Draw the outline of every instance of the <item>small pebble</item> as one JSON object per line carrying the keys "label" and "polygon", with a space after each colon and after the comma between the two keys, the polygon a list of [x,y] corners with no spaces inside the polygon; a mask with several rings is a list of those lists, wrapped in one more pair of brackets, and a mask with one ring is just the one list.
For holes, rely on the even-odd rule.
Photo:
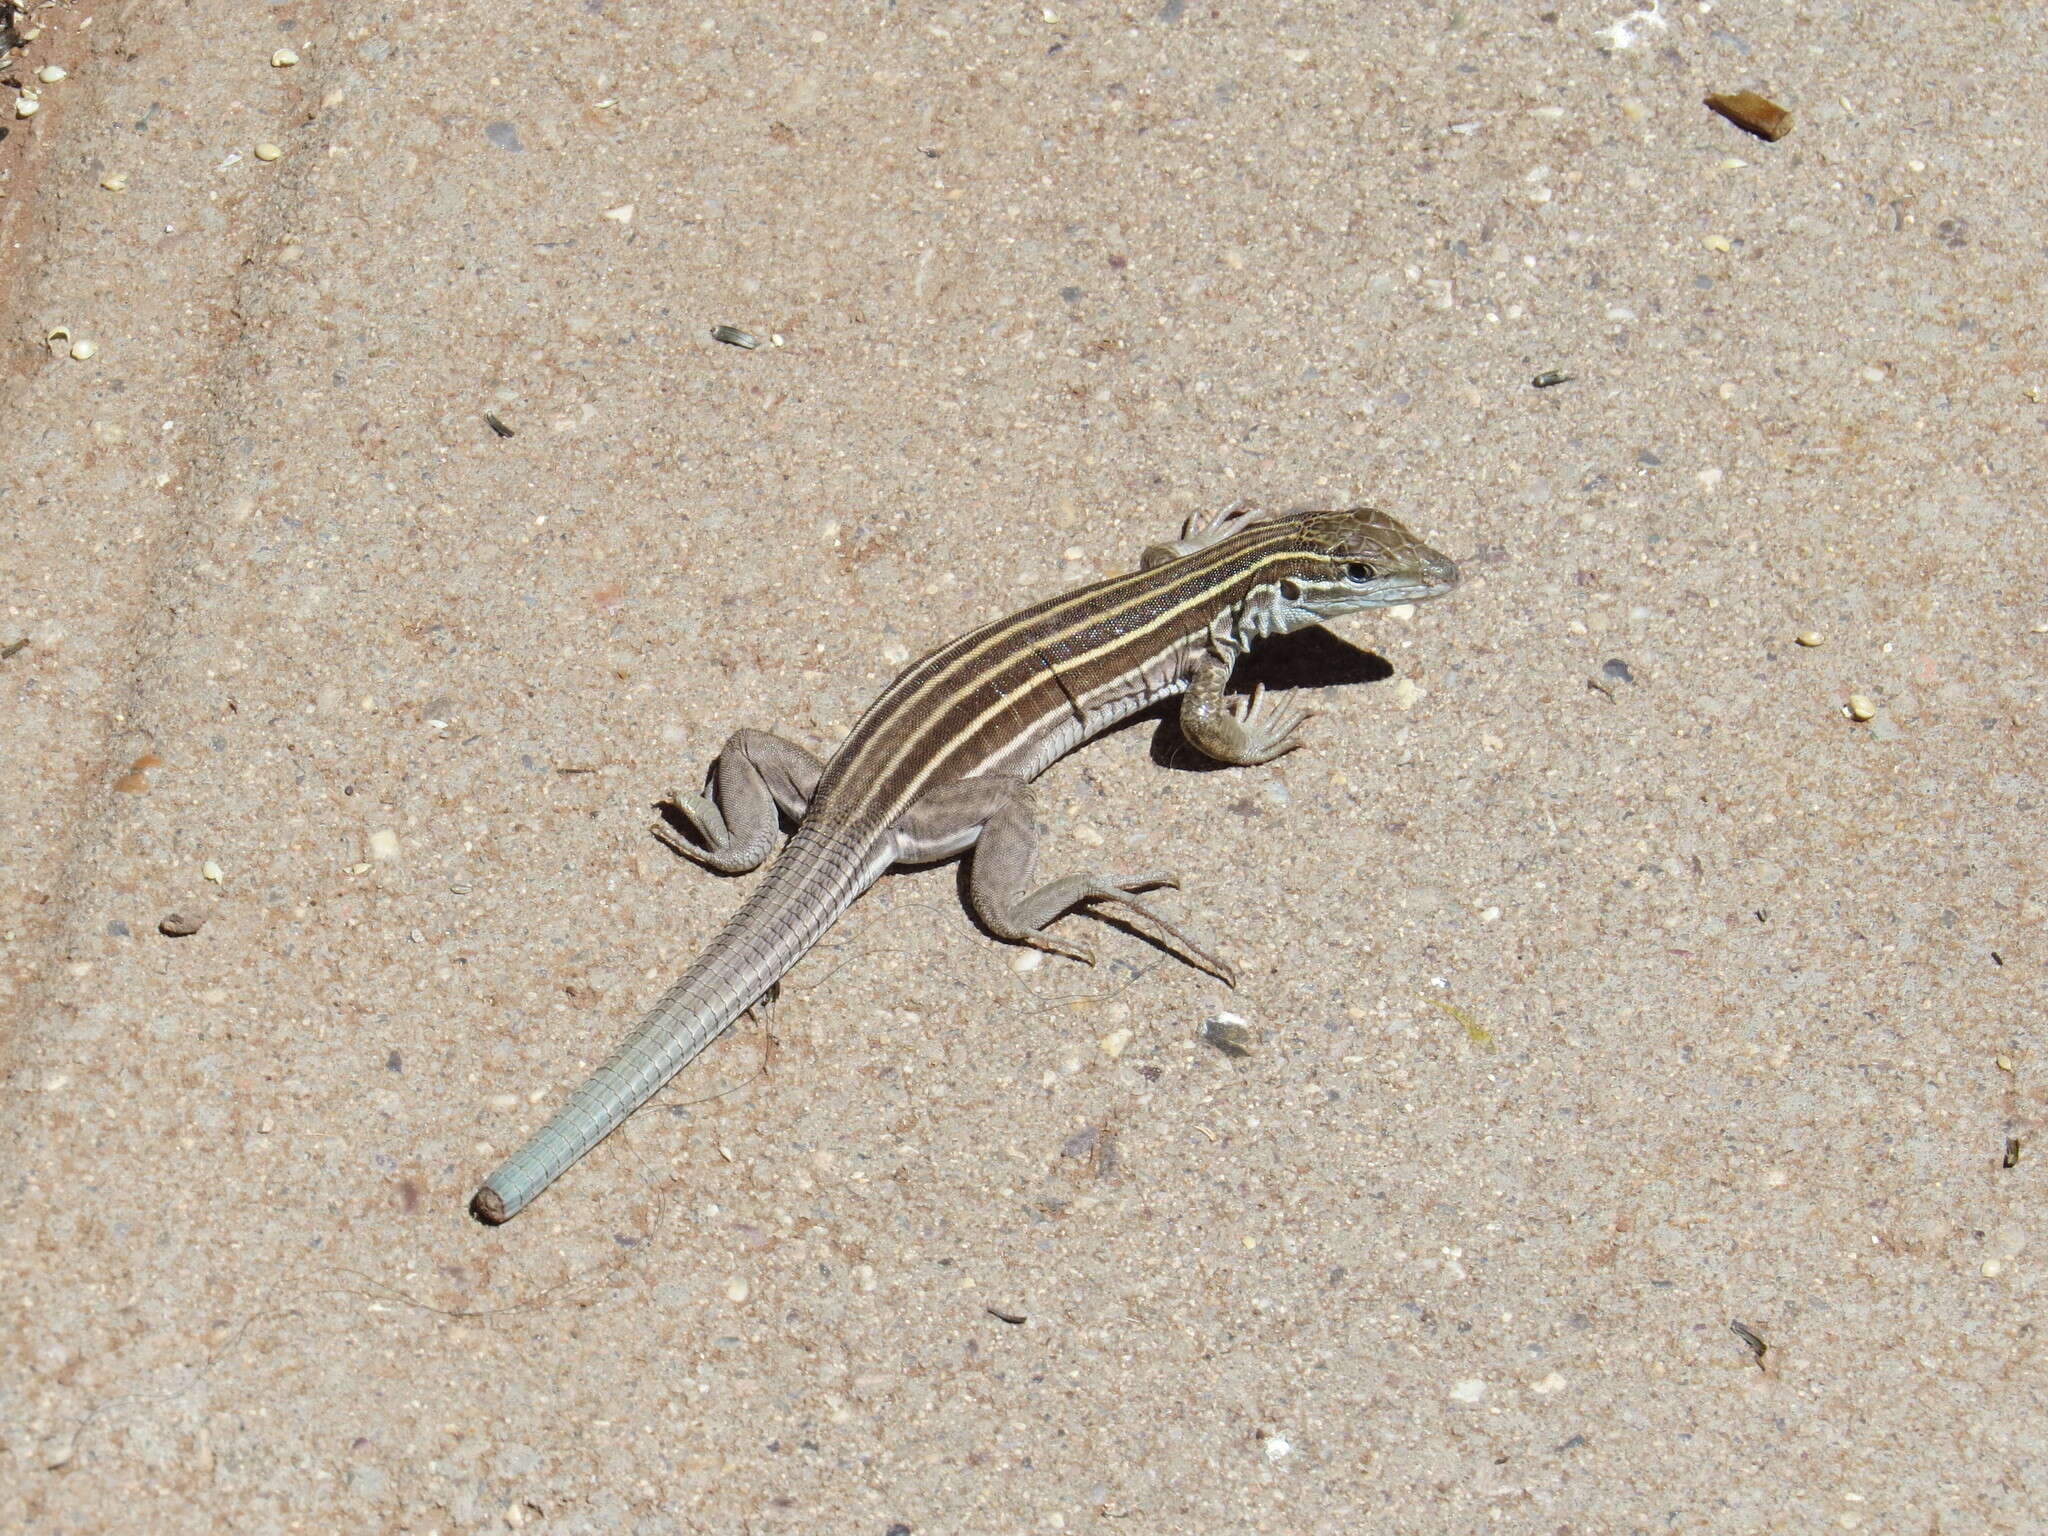
{"label": "small pebble", "polygon": [[54,84],[68,77],[68,71],[60,65],[50,64],[44,66],[37,71],[36,78],[41,82],[47,84]]}
{"label": "small pebble", "polygon": [[750,1285],[744,1278],[735,1277],[727,1281],[723,1291],[730,1301],[737,1303],[746,1301],[750,1294]]}
{"label": "small pebble", "polygon": [[99,184],[103,189],[111,191],[122,191],[128,186],[128,176],[124,173],[114,172],[102,177]]}
{"label": "small pebble", "polygon": [[1252,1052],[1254,1037],[1248,1021],[1240,1016],[1225,1012],[1218,1015],[1205,1022],[1202,1038],[1225,1055],[1234,1058],[1248,1057]]}
{"label": "small pebble", "polygon": [[390,829],[380,829],[372,833],[369,842],[369,852],[374,860],[390,860],[398,855],[400,843],[397,833]]}
{"label": "small pebble", "polygon": [[190,936],[198,932],[203,923],[201,919],[189,917],[176,913],[172,913],[165,916],[158,925],[158,930],[163,936],[177,938]]}
{"label": "small pebble", "polygon": [[1112,1060],[1119,1059],[1134,1037],[1134,1031],[1128,1028],[1120,1028],[1101,1038],[1098,1044],[1102,1052]]}
{"label": "small pebble", "polygon": [[35,96],[24,94],[17,98],[15,109],[17,117],[24,119],[34,116],[40,109],[40,101]]}
{"label": "small pebble", "polygon": [[1859,693],[1850,695],[1845,706],[1848,716],[1853,720],[1860,722],[1867,722],[1874,718],[1877,713],[1877,705],[1870,697]]}
{"label": "small pebble", "polygon": [[274,161],[280,158],[283,152],[281,148],[274,143],[264,142],[256,145],[253,152],[256,158],[261,161],[268,162]]}
{"label": "small pebble", "polygon": [[1799,632],[1795,638],[1797,643],[1802,647],[1815,648],[1823,644],[1823,636],[1819,631],[1810,629]]}
{"label": "small pebble", "polygon": [[224,874],[220,865],[212,860],[207,860],[202,865],[201,870],[202,878],[210,883],[219,884],[224,884]]}
{"label": "small pebble", "polygon": [[81,339],[74,342],[69,350],[69,356],[73,359],[79,361],[86,361],[96,355],[99,349],[97,343],[88,339]]}
{"label": "small pebble", "polygon": [[271,63],[273,67],[282,69],[293,67],[299,63],[299,57],[292,49],[277,49],[271,57]]}
{"label": "small pebble", "polygon": [[603,217],[608,220],[622,225],[631,223],[635,214],[635,205],[628,203],[604,210]]}

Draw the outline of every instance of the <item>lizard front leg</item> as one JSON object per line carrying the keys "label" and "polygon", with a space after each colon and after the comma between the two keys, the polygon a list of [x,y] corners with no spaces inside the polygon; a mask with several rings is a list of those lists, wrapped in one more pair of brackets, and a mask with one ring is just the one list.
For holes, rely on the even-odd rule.
{"label": "lizard front leg", "polygon": [[1219,647],[1204,657],[1193,674],[1179,712],[1182,735],[1209,758],[1243,767],[1272,761],[1302,746],[1298,731],[1315,713],[1285,698],[1268,705],[1263,684],[1255,687],[1249,700],[1225,696],[1236,655]]}
{"label": "lizard front leg", "polygon": [[824,765],[806,749],[769,733],[744,729],[734,733],[715,760],[703,794],[687,794],[671,790],[662,804],[673,807],[698,837],[695,843],[683,838],[664,822],[654,823],[654,835],[673,850],[720,873],[737,874],[753,870],[765,860],[779,830],[778,811],[800,821],[806,813]]}
{"label": "lizard front leg", "polygon": [[1260,509],[1246,502],[1240,502],[1218,513],[1194,513],[1184,520],[1181,537],[1177,540],[1148,547],[1141,557],[1140,569],[1145,570],[1206,548],[1234,534],[1263,515]]}
{"label": "lizard front leg", "polygon": [[1081,905],[1117,906],[1157,927],[1193,965],[1234,986],[1232,969],[1197,945],[1172,922],[1135,896],[1137,892],[1180,884],[1170,873],[1120,878],[1094,872],[1075,874],[1034,885],[1042,829],[1030,784],[1015,776],[989,775],[957,781],[928,790],[894,827],[904,859],[929,859],[968,849],[970,858],[969,897],[975,913],[999,938],[1094,964],[1093,951],[1044,932],[1058,917]]}

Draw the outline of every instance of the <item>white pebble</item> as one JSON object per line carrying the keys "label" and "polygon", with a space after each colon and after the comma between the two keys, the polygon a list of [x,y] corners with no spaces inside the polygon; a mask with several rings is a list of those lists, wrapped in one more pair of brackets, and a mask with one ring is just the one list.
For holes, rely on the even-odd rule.
{"label": "white pebble", "polygon": [[264,142],[256,145],[253,151],[254,155],[259,161],[272,162],[280,158],[283,152],[281,148],[274,143]]}
{"label": "white pebble", "polygon": [[292,49],[279,49],[274,52],[271,58],[271,65],[276,68],[288,68],[299,64],[299,57]]}
{"label": "white pebble", "polygon": [[1103,1053],[1112,1060],[1119,1059],[1134,1037],[1134,1031],[1128,1028],[1120,1028],[1101,1038],[1098,1044]]}
{"label": "white pebble", "polygon": [[369,851],[373,859],[384,860],[395,858],[398,854],[400,846],[398,835],[394,830],[386,828],[373,832],[369,840]]}
{"label": "white pebble", "polygon": [[1469,1404],[1476,1403],[1483,1397],[1486,1391],[1486,1383],[1480,1378],[1468,1378],[1457,1383],[1451,1391],[1450,1396],[1456,1401]]}
{"label": "white pebble", "polygon": [[728,1280],[724,1288],[724,1293],[729,1300],[735,1303],[745,1302],[750,1294],[750,1284],[743,1278],[735,1277]]}
{"label": "white pebble", "polygon": [[48,64],[38,70],[36,77],[40,82],[47,84],[54,84],[68,77],[68,72],[63,66],[55,64]]}
{"label": "white pebble", "polygon": [[212,860],[207,860],[202,865],[201,870],[202,878],[208,882],[219,885],[224,883],[224,874],[220,865]]}
{"label": "white pebble", "polygon": [[1289,1455],[1293,1449],[1291,1443],[1283,1436],[1275,1434],[1267,1438],[1264,1445],[1265,1453],[1269,1461],[1277,1463]]}

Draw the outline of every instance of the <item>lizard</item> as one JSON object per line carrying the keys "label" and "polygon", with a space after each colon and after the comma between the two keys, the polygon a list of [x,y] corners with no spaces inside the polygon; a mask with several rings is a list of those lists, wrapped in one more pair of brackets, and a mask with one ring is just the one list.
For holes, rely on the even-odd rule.
{"label": "lizard", "polygon": [[662,821],[653,830],[672,849],[720,874],[746,874],[768,861],[784,816],[796,824],[781,852],[730,921],[601,1066],[473,1194],[470,1211],[486,1225],[507,1222],[767,994],[890,867],[968,855],[968,904],[995,937],[1093,964],[1089,947],[1046,930],[1074,908],[1118,908],[1159,928],[1186,962],[1234,986],[1233,973],[1139,895],[1179,884],[1171,874],[1076,873],[1036,882],[1041,827],[1031,782],[1064,754],[1129,716],[1178,694],[1180,733],[1207,757],[1230,765],[1262,765],[1297,749],[1310,712],[1289,698],[1227,693],[1234,664],[1254,643],[1357,611],[1432,600],[1456,587],[1458,567],[1386,513],[1367,507],[1268,514],[1242,505],[1217,515],[1189,517],[1178,540],[1146,549],[1139,568],[1054,595],[952,641],[910,665],[874,700],[827,762],[782,737],[745,728],[732,735],[709,769],[703,793],[671,793],[663,803],[694,834],[688,840]]}

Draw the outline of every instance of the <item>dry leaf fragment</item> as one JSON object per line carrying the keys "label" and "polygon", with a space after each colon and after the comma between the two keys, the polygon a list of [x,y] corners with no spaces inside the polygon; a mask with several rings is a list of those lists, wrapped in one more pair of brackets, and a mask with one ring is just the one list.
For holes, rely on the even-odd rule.
{"label": "dry leaf fragment", "polygon": [[1710,95],[1703,103],[1711,110],[1745,131],[1763,140],[1776,142],[1788,134],[1792,125],[1792,114],[1756,92],[1742,91],[1733,93]]}

